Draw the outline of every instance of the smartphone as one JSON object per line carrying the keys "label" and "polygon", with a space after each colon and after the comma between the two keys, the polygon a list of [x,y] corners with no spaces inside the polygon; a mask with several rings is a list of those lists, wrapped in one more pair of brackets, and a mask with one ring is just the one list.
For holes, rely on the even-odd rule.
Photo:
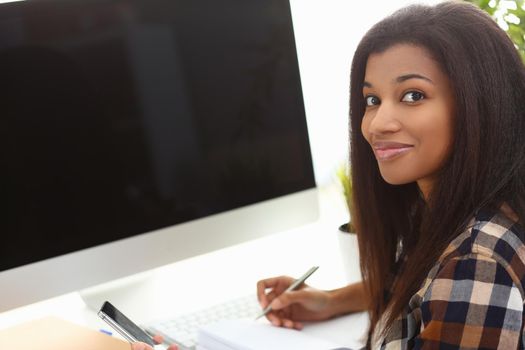
{"label": "smartphone", "polygon": [[143,342],[155,348],[155,343],[150,335],[147,333],[140,327],[133,322],[108,301],[105,301],[98,313],[98,315],[129,342],[134,342],[138,341]]}

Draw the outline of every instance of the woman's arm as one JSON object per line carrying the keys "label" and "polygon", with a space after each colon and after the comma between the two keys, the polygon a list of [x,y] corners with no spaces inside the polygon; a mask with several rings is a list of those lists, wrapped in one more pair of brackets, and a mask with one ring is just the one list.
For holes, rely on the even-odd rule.
{"label": "woman's arm", "polygon": [[423,297],[421,308],[422,320],[424,327],[415,342],[415,349],[433,349],[445,347],[449,349],[469,348],[500,349],[517,349],[522,335],[523,303],[520,291],[512,277],[502,264],[492,258],[484,255],[472,253],[466,256],[455,257],[446,263],[434,279]]}
{"label": "woman's arm", "polygon": [[332,317],[354,312],[364,311],[368,310],[370,301],[365,290],[363,282],[358,282],[335,290],[329,291],[330,297],[327,309],[328,314]]}

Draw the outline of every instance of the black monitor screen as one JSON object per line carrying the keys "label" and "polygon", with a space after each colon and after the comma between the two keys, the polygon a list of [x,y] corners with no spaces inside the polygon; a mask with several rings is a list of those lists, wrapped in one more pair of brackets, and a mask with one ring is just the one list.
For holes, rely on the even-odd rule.
{"label": "black monitor screen", "polygon": [[0,270],[6,269],[217,213],[315,186],[289,4],[286,0],[30,0],[0,5],[0,91],[1,221]]}

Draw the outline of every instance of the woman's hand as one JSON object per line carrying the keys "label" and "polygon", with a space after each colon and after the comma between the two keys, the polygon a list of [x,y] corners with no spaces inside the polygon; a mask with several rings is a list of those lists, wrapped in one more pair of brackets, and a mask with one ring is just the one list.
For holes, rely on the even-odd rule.
{"label": "woman's hand", "polygon": [[266,316],[273,325],[296,329],[302,329],[303,325],[302,321],[316,321],[328,319],[333,316],[329,308],[331,296],[329,292],[315,289],[303,283],[297,290],[283,293],[295,280],[287,276],[281,276],[262,280],[257,283],[257,294],[260,305],[263,309],[271,303],[272,309]]}
{"label": "woman's hand", "polygon": [[[140,342],[134,342],[136,343],[132,343],[131,348],[133,350],[154,350],[152,347],[144,343]],[[163,340],[162,336],[157,335],[153,337],[153,340],[158,344],[162,344]],[[175,345],[171,345],[166,349],[169,350],[178,350],[178,347]]]}

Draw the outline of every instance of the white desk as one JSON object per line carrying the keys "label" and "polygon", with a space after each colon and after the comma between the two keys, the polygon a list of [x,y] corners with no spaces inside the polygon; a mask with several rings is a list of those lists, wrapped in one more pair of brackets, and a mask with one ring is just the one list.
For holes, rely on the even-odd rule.
{"label": "white desk", "polygon": [[[254,293],[257,280],[267,277],[283,274],[299,276],[313,265],[320,265],[319,270],[309,278],[308,283],[313,286],[324,289],[330,289],[342,286],[346,283],[337,237],[337,227],[347,219],[344,203],[338,189],[333,187],[327,187],[320,190],[320,220],[309,225],[282,232],[159,268],[142,275],[116,281],[113,285],[128,285],[129,294],[120,294],[117,301],[110,299],[127,314],[138,323],[146,323],[155,319],[169,317],[222,301],[232,297]],[[107,327],[85,303],[77,292],[9,311],[0,314],[0,329],[43,316],[53,315],[98,329]],[[148,283],[136,283],[143,282],[145,277]]]}

